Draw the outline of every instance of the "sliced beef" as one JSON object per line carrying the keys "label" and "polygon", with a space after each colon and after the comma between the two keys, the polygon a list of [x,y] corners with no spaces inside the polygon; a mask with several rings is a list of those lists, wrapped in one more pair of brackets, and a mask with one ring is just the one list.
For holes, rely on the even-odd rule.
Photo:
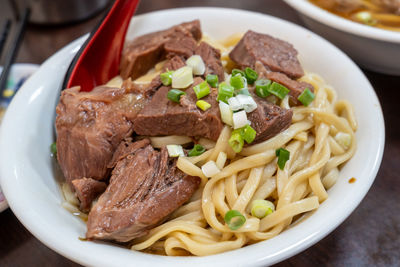
{"label": "sliced beef", "polygon": [[173,102],[166,98],[170,87],[163,86],[156,92],[151,100],[138,115],[134,121],[134,130],[139,135],[155,136],[162,135],[175,135],[198,136],[205,137],[216,141],[223,127],[220,115],[218,104],[216,100],[217,95],[217,91],[214,87],[208,96],[201,99],[211,104],[211,108],[205,111],[198,109],[196,105],[197,98],[192,87],[200,83],[204,80],[197,77],[191,87],[185,90],[186,95],[182,96],[180,103]]}
{"label": "sliced beef", "polygon": [[[110,171],[107,166],[112,158],[113,154],[115,150],[123,139],[131,135],[133,131],[133,120],[144,104],[144,99],[134,94],[128,92],[124,89],[101,86],[96,88],[89,92],[80,92],[79,87],[70,88],[63,91],[56,109],[57,115],[56,121],[57,139],[57,155],[59,164],[67,182],[71,185],[71,181],[85,177],[97,180],[103,180],[107,178]],[[84,198],[80,198],[83,206],[86,201]],[[83,196],[89,194],[87,192],[82,194],[76,193]]]}
{"label": "sliced beef", "polygon": [[304,72],[297,58],[297,50],[289,43],[273,37],[269,35],[257,33],[249,30],[229,54],[230,58],[242,68],[249,67],[254,68],[256,61],[259,61],[269,70],[277,72],[281,72],[292,78],[298,78],[304,75]]}
{"label": "sliced beef", "polygon": [[[146,100],[151,99],[151,98],[154,94],[162,85],[162,83],[159,75],[158,75],[149,83],[151,84],[142,84],[134,82],[129,78],[125,80],[122,87],[126,87],[128,91],[129,90],[135,93],[137,93],[143,95]],[[182,57],[178,56],[174,56],[166,61],[166,62],[162,69],[162,73],[168,70],[176,70],[186,65]]]}
{"label": "sliced beef", "polygon": [[209,74],[214,74],[218,75],[219,81],[224,81],[224,69],[221,60],[221,55],[219,50],[213,47],[205,42],[201,42],[195,51],[195,54],[201,56],[205,64],[206,68],[204,76],[205,77]]}
{"label": "sliced beef", "polygon": [[306,82],[293,80],[284,74],[283,73],[268,71],[258,60],[255,65],[255,69],[259,75],[260,78],[266,78],[278,83],[282,84],[290,90],[289,94],[289,98],[291,105],[301,105],[301,102],[297,99],[302,92],[307,88],[314,93],[314,89],[312,85]]}
{"label": "sliced beef", "polygon": [[72,180],[72,185],[80,202],[80,209],[83,211],[89,211],[92,202],[95,198],[106,190],[107,184],[103,182],[95,180],[91,178],[81,178],[83,179],[78,179]]}
{"label": "sliced beef", "polygon": [[120,75],[125,79],[129,77],[135,79],[146,73],[150,69],[169,54],[169,57],[176,55],[187,57],[191,56],[195,50],[197,41],[202,37],[199,19],[189,22],[180,24],[166,30],[152,33],[141,36],[128,43],[123,50],[120,67],[121,71]]}
{"label": "sliced beef", "polygon": [[256,130],[257,134],[255,139],[252,144],[255,144],[264,141],[276,135],[289,127],[291,123],[293,113],[291,109],[285,109],[261,99],[256,97],[253,97],[257,103],[257,109],[252,112],[247,114],[247,118],[251,121],[251,127]]}
{"label": "sliced beef", "polygon": [[164,44],[164,46],[165,52],[168,58],[170,58],[176,56],[180,56],[186,58],[188,58],[193,55],[194,52],[197,46],[197,41],[191,36],[187,36],[186,34],[182,33],[175,33],[173,37],[168,41]]}
{"label": "sliced beef", "polygon": [[115,167],[110,178],[110,183],[105,192],[99,197],[98,202],[94,205],[89,214],[87,225],[88,230],[86,236],[89,239],[115,240],[121,242],[125,242],[144,235],[151,229],[160,223],[171,213],[189,199],[198,187],[200,182],[199,178],[186,175],[176,167],[176,158],[169,158],[165,147],[160,152],[153,150],[148,138],[134,143],[122,142],[114,158]]}

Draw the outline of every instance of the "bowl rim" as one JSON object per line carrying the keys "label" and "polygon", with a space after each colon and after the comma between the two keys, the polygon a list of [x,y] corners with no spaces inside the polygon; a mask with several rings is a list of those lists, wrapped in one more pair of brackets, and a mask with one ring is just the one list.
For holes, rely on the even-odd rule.
{"label": "bowl rim", "polygon": [[[156,11],[136,16],[134,18],[166,12],[197,12],[201,10],[207,12],[216,10],[233,13],[236,12],[246,13],[253,16],[262,16],[277,22],[289,25],[295,29],[299,29],[316,37],[322,40],[338,53],[348,59],[348,63],[359,72],[359,78],[364,80],[369,86],[371,95],[376,101],[378,123],[379,129],[377,132],[376,153],[373,157],[372,167],[368,169],[367,180],[349,205],[343,208],[338,219],[324,226],[323,232],[319,229],[309,236],[303,237],[296,243],[274,254],[259,257],[250,259],[245,265],[259,266],[267,264],[273,264],[288,258],[304,250],[317,242],[330,233],[351,214],[365,196],[374,181],[382,159],[385,140],[385,133],[382,110],[378,99],[369,81],[353,61],[346,56],[343,52],[321,37],[298,25],[273,16],[260,13],[229,8],[191,7],[193,8],[179,8]],[[81,264],[90,264],[100,266],[106,266],[107,263],[102,261],[103,258],[97,259],[91,255],[83,253],[88,250],[93,251],[93,249],[84,248],[82,251],[78,251],[74,248],[63,243],[41,226],[37,224],[29,222],[29,214],[26,213],[26,208],[21,205],[18,201],[18,196],[12,193],[12,184],[11,179],[6,179],[1,177],[6,177],[4,174],[14,175],[14,169],[6,164],[2,164],[2,159],[7,159],[7,153],[0,149],[0,181],[4,186],[4,191],[7,195],[10,194],[10,207],[21,222],[32,234],[47,246],[62,255],[72,260]],[[189,262],[202,265],[208,265],[213,261],[221,263],[221,258],[227,259],[229,255],[239,259],[238,252],[245,253],[261,251],[259,246],[265,245],[260,243],[240,249],[209,256],[205,257],[197,257]],[[61,54],[75,54],[88,35],[85,35],[68,44],[47,60],[43,65],[47,67],[51,66]],[[187,264],[187,257],[174,258],[174,259],[162,257],[161,260],[166,264],[183,265]],[[5,127],[0,130],[0,145],[8,144],[5,140],[6,132]],[[6,119],[7,125],[12,125],[12,116],[6,113]],[[147,263],[146,267],[159,261],[155,260]],[[138,258],[138,260],[143,263],[144,256]],[[98,246],[98,251],[104,251],[104,248]],[[29,90],[22,90],[17,93],[25,92]],[[138,252],[131,252],[126,249],[128,253],[140,253]],[[16,106],[11,108],[15,112]],[[113,248],[107,246],[107,250]],[[250,248],[254,246],[254,251]]]}
{"label": "bowl rim", "polygon": [[333,28],[335,28],[345,32],[364,37],[373,39],[395,43],[400,43],[400,32],[391,31],[372,27],[357,23],[347,19],[343,18],[321,8],[313,4],[307,0],[284,0],[286,3],[299,12],[302,13],[315,20],[325,24]]}

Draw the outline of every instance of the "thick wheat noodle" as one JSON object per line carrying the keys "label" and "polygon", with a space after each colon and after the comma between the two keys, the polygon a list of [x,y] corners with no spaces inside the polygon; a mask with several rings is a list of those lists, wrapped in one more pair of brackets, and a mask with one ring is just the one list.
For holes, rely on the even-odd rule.
{"label": "thick wheat noodle", "polygon": [[[207,151],[201,155],[193,157],[179,157],[177,167],[188,175],[200,177],[201,181],[200,187],[193,195],[190,200],[170,215],[165,222],[149,231],[145,236],[135,239],[131,249],[150,251],[173,256],[188,255],[205,256],[235,249],[260,241],[272,238],[291,226],[295,218],[314,210],[330,195],[326,190],[334,185],[339,176],[341,166],[354,155],[356,148],[355,132],[357,124],[352,106],[347,100],[337,100],[337,93],[333,88],[325,83],[321,76],[314,73],[308,73],[298,80],[313,84],[315,99],[308,107],[302,106],[290,107],[288,95],[277,104],[283,108],[291,108],[293,112],[292,122],[289,128],[269,139],[258,144],[246,146],[239,154],[235,154],[228,143],[231,133],[231,127],[225,126],[216,142],[202,138],[198,142],[205,145]],[[251,202],[259,199],[267,199],[274,202],[277,211],[261,219],[251,216]],[[231,230],[224,221],[225,212],[234,209],[239,210],[247,220],[238,230]],[[152,144],[156,147],[172,144],[184,144],[192,142],[192,138],[181,136],[167,136],[165,137],[150,137]],[[221,49],[223,63],[228,69],[234,65],[229,61],[228,53],[232,46],[238,42],[243,34],[238,34],[223,43],[212,41]],[[61,188],[66,200],[63,206],[72,211],[76,211],[79,202],[66,185]],[[209,160],[215,161],[220,171],[209,179],[202,173],[201,166]],[[290,151],[290,157],[281,171],[277,166],[276,149],[282,147]],[[344,147],[334,138],[338,132],[348,133],[351,139],[349,147]],[[163,64],[159,64],[151,73],[140,80],[149,83],[155,74]]]}

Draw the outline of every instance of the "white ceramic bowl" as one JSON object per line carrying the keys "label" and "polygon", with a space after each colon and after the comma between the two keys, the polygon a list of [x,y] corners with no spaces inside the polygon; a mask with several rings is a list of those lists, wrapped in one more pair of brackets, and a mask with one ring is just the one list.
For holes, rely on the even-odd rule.
{"label": "white ceramic bowl", "polygon": [[[138,16],[133,19],[133,27],[128,31],[129,38],[171,26],[184,21],[200,18],[204,32],[215,38],[223,38],[238,32],[244,32],[249,29],[270,34],[291,42],[300,52],[299,58],[306,70],[318,72],[325,77],[326,81],[336,88],[340,97],[350,100],[354,105],[359,125],[357,133],[358,149],[355,155],[342,170],[338,182],[329,192],[329,197],[310,218],[270,240],[225,253],[204,257],[168,257],[152,255],[129,250],[112,244],[80,241],[78,236],[84,236],[86,229],[85,223],[72,215],[60,206],[62,198],[58,184],[53,176],[49,148],[54,139],[53,134],[54,111],[59,93],[59,88],[70,61],[85,38],[80,38],[61,50],[44,63],[36,74],[30,78],[16,96],[6,113],[1,131],[0,143],[1,183],[12,210],[29,231],[49,247],[61,254],[81,264],[97,266],[178,266],[186,265],[231,266],[263,266],[275,263],[302,251],[321,239],[342,223],[356,207],[365,195],[374,180],[381,161],[384,144],[384,125],[380,105],[372,87],[358,67],[343,53],[328,42],[309,31],[300,27],[273,17],[251,12],[230,9],[212,8],[187,8],[160,11]],[[352,184],[348,184],[348,179],[355,176],[358,182]],[[337,70],[336,65],[342,66]]]}
{"label": "white ceramic bowl", "polygon": [[[357,63],[366,68],[377,72],[394,75],[400,75],[400,32],[385,30],[360,24],[333,14],[312,4],[307,0],[286,0],[284,1],[298,11],[301,18],[308,27],[325,38],[329,40],[340,48],[356,61]],[[337,68],[342,68],[338,64]]]}

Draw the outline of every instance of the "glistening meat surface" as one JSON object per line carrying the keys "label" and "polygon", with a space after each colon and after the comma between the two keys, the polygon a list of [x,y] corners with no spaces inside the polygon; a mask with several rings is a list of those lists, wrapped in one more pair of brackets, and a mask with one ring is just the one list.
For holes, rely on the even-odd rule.
{"label": "glistening meat surface", "polygon": [[128,142],[122,142],[113,158],[113,165],[115,165],[107,190],[101,195],[89,214],[87,225],[88,230],[86,235],[88,239],[94,239],[115,240],[121,242],[125,242],[144,235],[151,229],[161,222],[171,213],[189,199],[198,187],[200,182],[200,178],[186,175],[176,167],[176,158],[169,158],[165,147],[160,152],[153,150],[148,138],[134,143]]}

